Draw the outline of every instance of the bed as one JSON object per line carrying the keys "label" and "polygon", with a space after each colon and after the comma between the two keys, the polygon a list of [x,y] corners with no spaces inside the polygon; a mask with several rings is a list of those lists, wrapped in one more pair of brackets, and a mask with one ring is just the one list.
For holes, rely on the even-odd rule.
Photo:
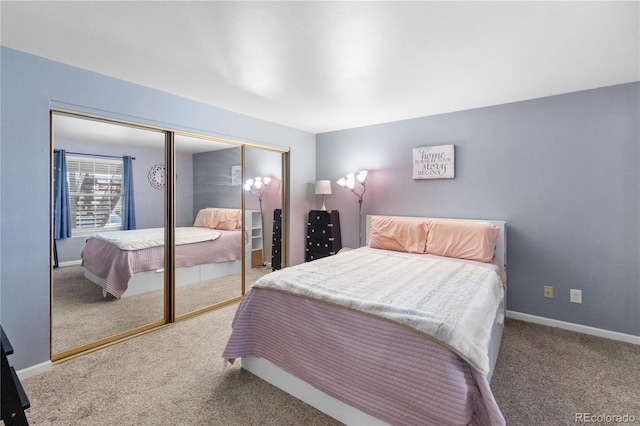
{"label": "bed", "polygon": [[[164,288],[164,228],[149,228],[146,229],[97,233],[89,236],[82,252],[82,263],[85,277],[103,288],[103,296],[110,294],[117,298],[126,297]],[[178,227],[175,231],[176,248],[175,252],[176,278],[177,287],[241,272],[242,254],[246,233],[242,232],[241,217],[241,209],[230,209],[207,208],[199,211],[193,227]]]}
{"label": "bed", "polygon": [[242,367],[346,424],[442,425],[473,424],[499,425],[506,423],[490,389],[490,381],[498,354],[504,321],[506,281],[506,226],[504,221],[461,220],[383,216],[368,216],[367,221],[367,246],[271,273],[258,280],[245,295],[235,315],[230,338],[222,355],[226,362],[242,359]]}

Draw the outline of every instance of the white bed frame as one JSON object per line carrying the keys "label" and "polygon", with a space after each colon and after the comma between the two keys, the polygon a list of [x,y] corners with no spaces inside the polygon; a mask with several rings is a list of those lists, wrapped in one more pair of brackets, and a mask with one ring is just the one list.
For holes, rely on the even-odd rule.
{"label": "white bed frame", "polygon": [[[242,263],[241,259],[223,262],[191,266],[192,267],[177,267],[175,273],[175,286],[180,287],[211,279],[218,278],[229,275],[240,273]],[[139,272],[135,274],[129,279],[127,289],[120,297],[124,298],[164,288],[164,268],[159,268],[154,270]],[[84,268],[84,276],[91,281],[104,289],[107,281]]]}
{"label": "white bed frame", "polygon": [[[179,287],[242,272],[242,260],[234,260],[223,262],[206,264],[187,267],[177,267],[175,273],[175,287]],[[164,288],[164,268],[159,268],[154,270],[138,272],[131,277],[128,282],[127,289],[120,297],[124,298]],[[251,267],[251,259],[252,241],[250,237],[256,230],[260,230],[260,235],[262,232],[262,225],[253,222],[253,215],[260,211],[252,210],[246,210],[244,218],[245,222],[244,243],[244,251],[245,267],[248,271]],[[104,289],[107,281],[84,268],[84,276],[91,281]]]}
{"label": "white bed frame", "polygon": [[[242,357],[241,364],[242,368],[252,373],[273,385],[341,422],[347,425],[354,425],[371,426],[386,425],[388,424],[319,390],[306,382],[287,372],[265,359],[253,356]],[[488,349],[490,364],[490,370],[486,378],[490,381],[494,370],[502,338],[506,308],[506,295],[499,307],[495,317]],[[506,276],[507,267],[506,222],[497,220],[465,219],[447,219],[490,223],[499,228],[499,233],[497,237],[494,262],[502,265]],[[368,214],[366,224],[366,241],[369,242],[371,216]],[[415,217],[418,219],[435,219],[433,218]]]}

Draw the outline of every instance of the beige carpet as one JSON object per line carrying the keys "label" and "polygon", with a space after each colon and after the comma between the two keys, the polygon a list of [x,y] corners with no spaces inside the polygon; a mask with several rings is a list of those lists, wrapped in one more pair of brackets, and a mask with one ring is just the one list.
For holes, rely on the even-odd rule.
{"label": "beige carpet", "polygon": [[[508,319],[494,377],[491,385],[498,403],[510,425],[575,425],[576,413],[589,413],[593,415],[634,415],[636,424],[640,424],[640,346],[529,323]],[[609,422],[597,424],[617,424]]]}
{"label": "beige carpet", "polygon": [[[22,381],[33,406],[26,412],[31,425],[331,425],[337,423],[323,414],[235,366],[224,369],[220,355],[230,332],[230,324],[237,305],[231,305],[54,366],[53,370]],[[509,425],[574,425],[575,412],[612,415],[629,413],[640,422],[640,346],[613,341],[508,319],[502,346],[492,385],[493,391]]]}
{"label": "beige carpet", "polygon": [[[53,278],[52,321],[53,327],[53,353],[56,353],[163,319],[164,315],[164,292],[159,290],[120,299],[116,299],[110,295],[103,297],[102,288],[85,278],[83,266],[73,265],[53,269]],[[187,285],[176,289],[176,315],[180,315],[236,297],[241,295],[241,276],[236,274]],[[260,276],[271,271],[258,268],[248,270],[246,278],[247,287]]]}

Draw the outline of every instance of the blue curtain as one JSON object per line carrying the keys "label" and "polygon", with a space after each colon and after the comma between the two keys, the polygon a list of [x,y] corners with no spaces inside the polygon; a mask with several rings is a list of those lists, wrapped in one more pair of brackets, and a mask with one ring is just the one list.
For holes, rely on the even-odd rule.
{"label": "blue curtain", "polygon": [[122,226],[124,230],[131,230],[136,229],[133,182],[132,161],[132,156],[123,156],[123,172],[122,195],[122,206],[123,210],[122,217]]}
{"label": "blue curtain", "polygon": [[53,240],[71,238],[71,221],[70,212],[69,189],[67,179],[66,150],[54,150],[53,197]]}

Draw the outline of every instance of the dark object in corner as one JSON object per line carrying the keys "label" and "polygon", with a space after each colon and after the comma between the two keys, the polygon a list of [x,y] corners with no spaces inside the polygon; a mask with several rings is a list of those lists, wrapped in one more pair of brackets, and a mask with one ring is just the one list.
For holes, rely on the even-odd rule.
{"label": "dark object in corner", "polygon": [[282,209],[275,209],[274,212],[273,230],[272,251],[272,258],[271,263],[272,267],[272,271],[275,271],[281,269],[282,265]]}
{"label": "dark object in corner", "polygon": [[14,368],[8,364],[7,356],[13,354],[13,349],[1,326],[0,325],[1,339],[1,351],[2,361],[1,380],[1,405],[0,416],[6,426],[17,425],[29,425],[24,411],[30,407],[30,403],[17,375]]}

